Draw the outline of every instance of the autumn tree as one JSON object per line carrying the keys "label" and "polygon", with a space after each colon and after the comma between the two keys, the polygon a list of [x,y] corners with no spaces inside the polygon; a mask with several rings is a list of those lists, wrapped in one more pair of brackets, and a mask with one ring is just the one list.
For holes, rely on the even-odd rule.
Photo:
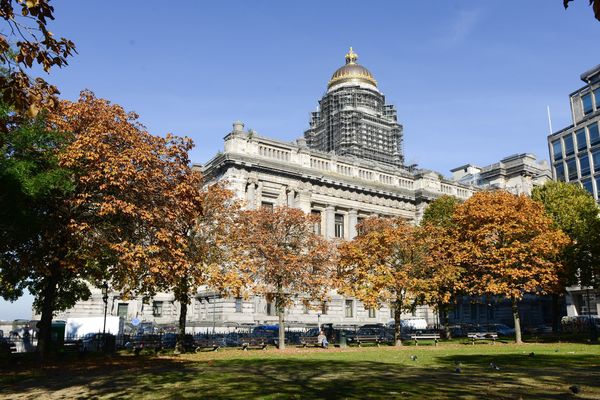
{"label": "autumn tree", "polygon": [[265,208],[254,210],[247,210],[241,213],[238,235],[239,240],[238,249],[240,256],[236,263],[239,273],[243,278],[241,290],[255,294],[264,295],[269,302],[274,301],[279,319],[279,349],[285,349],[285,330],[284,314],[286,309],[293,304],[296,297],[302,296],[304,301],[323,300],[327,298],[330,287],[334,263],[332,249],[330,243],[320,236],[314,233],[314,218],[299,209],[284,207],[276,207],[272,210]]}
{"label": "autumn tree", "polygon": [[[10,247],[3,247],[2,281],[7,277],[21,288],[28,287],[35,296],[34,306],[41,314],[38,348],[44,355],[48,349],[51,319],[56,311],[73,306],[75,302],[90,295],[87,282],[98,285],[105,279],[111,280],[114,288],[126,295],[137,293],[153,293],[165,281],[164,276],[180,276],[186,273],[181,267],[186,257],[188,235],[180,230],[180,218],[199,210],[198,181],[189,172],[188,150],[193,146],[189,140],[170,136],[164,138],[151,135],[137,122],[137,115],[126,112],[119,106],[97,98],[91,92],[83,92],[78,102],[65,102],[45,119],[45,130],[56,133],[56,144],[49,142],[51,153],[43,153],[42,162],[48,154],[53,154],[47,165],[31,171],[55,170],[56,186],[45,198],[43,223],[35,225],[35,232],[8,243]],[[44,148],[28,146],[30,152],[43,152]],[[13,151],[8,153],[13,158],[17,153]]]}
{"label": "autumn tree", "polygon": [[222,293],[239,286],[239,276],[223,269],[231,264],[234,258],[233,247],[236,243],[236,236],[234,230],[238,223],[239,209],[239,202],[234,200],[233,192],[227,189],[221,183],[209,185],[200,192],[199,188],[201,183],[199,174],[192,180],[186,180],[190,187],[185,188],[184,192],[197,198],[194,202],[195,206],[180,215],[178,223],[181,235],[187,235],[187,242],[184,248],[184,257],[180,259],[181,264],[177,268],[181,273],[164,276],[168,282],[167,286],[173,291],[175,299],[180,303],[179,330],[176,347],[178,351],[183,351],[188,305],[198,290],[200,286],[209,285]]}
{"label": "autumn tree", "polygon": [[423,234],[427,236],[431,251],[436,254],[432,258],[433,262],[426,271],[430,276],[427,294],[427,303],[437,308],[441,323],[446,327],[446,335],[451,335],[448,328],[448,311],[456,300],[456,296],[461,293],[461,275],[464,271],[460,266],[460,254],[459,247],[454,230],[455,226],[453,215],[461,201],[454,196],[444,195],[431,202],[425,210],[421,222]]}
{"label": "autumn tree", "polygon": [[561,282],[553,296],[555,308],[554,313],[553,328],[558,330],[558,295],[564,293],[566,286],[575,285],[597,287],[600,283],[600,210],[592,195],[579,185],[562,182],[549,181],[543,186],[534,188],[532,198],[543,204],[547,214],[551,216],[556,227],[560,229],[570,237],[570,244],[564,248],[561,257],[564,268],[559,276]]}
{"label": "autumn tree", "polygon": [[543,205],[523,195],[517,196],[504,191],[478,192],[458,207],[454,215],[457,236],[462,248],[462,262],[465,272],[463,279],[470,294],[474,296],[492,295],[505,297],[511,301],[516,334],[516,343],[522,343],[518,303],[526,293],[543,294],[553,291],[558,283],[561,265],[559,255],[569,241],[565,234],[554,227],[552,219],[545,214]]}
{"label": "autumn tree", "polygon": [[43,108],[54,108],[58,103],[58,89],[41,78],[31,79],[26,71],[38,64],[45,72],[49,72],[53,67],[62,67],[67,65],[67,59],[76,52],[74,43],[66,38],[56,38],[48,28],[48,21],[54,19],[54,9],[50,4],[50,0],[0,0],[0,16],[6,24],[0,35],[0,60],[2,64],[0,78],[0,92],[2,101],[11,107],[16,114],[9,114],[4,117],[3,123],[0,127],[6,131],[9,123],[15,119],[25,115],[34,116]]}
{"label": "autumn tree", "polygon": [[[600,0],[588,0],[589,2],[589,6],[592,6],[594,14],[596,19],[600,21]],[[573,1],[574,0],[563,0],[563,5],[566,10],[569,6],[569,3]]]}
{"label": "autumn tree", "polygon": [[400,218],[391,219],[385,218],[369,218],[361,223],[359,227],[360,234],[351,241],[342,243],[339,248],[338,287],[342,293],[354,296],[369,307],[378,308],[385,304],[389,304],[394,313],[395,329],[394,338],[397,345],[401,345],[401,318],[402,312],[413,310],[418,304],[422,304],[425,299],[423,294],[426,289],[424,269],[433,262],[425,242],[427,237],[420,234],[419,229],[410,225]]}

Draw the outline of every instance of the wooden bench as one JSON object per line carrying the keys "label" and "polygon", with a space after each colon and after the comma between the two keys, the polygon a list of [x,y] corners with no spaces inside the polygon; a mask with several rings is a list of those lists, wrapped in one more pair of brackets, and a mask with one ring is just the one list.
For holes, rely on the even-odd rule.
{"label": "wooden bench", "polygon": [[475,341],[486,340],[491,340],[493,345],[498,337],[498,334],[495,332],[473,332],[467,334],[467,337],[471,339],[471,344],[474,345]]}
{"label": "wooden bench", "polygon": [[418,341],[421,340],[434,340],[434,343],[436,347],[441,336],[438,334],[414,334],[416,335],[411,335],[411,340],[414,340],[416,346],[418,346]]}
{"label": "wooden bench", "polygon": [[305,348],[310,346],[313,347],[322,347],[322,344],[318,341],[318,337],[314,336],[315,337],[301,337],[300,339],[301,347]]}
{"label": "wooden bench", "polygon": [[383,344],[385,340],[380,339],[378,336],[374,335],[367,335],[365,336],[357,336],[353,339],[358,346],[358,347],[362,347],[363,344],[375,344],[378,348],[382,342]]}
{"label": "wooden bench", "polygon": [[216,351],[221,347],[219,343],[215,342],[214,340],[206,339],[199,339],[194,342],[195,348],[195,352],[200,352],[206,350],[204,349],[208,349],[208,351]]}
{"label": "wooden bench", "polygon": [[266,350],[266,349],[268,345],[264,339],[260,338],[251,338],[247,339],[243,339],[241,345],[241,349],[245,351],[249,349],[253,349]]}

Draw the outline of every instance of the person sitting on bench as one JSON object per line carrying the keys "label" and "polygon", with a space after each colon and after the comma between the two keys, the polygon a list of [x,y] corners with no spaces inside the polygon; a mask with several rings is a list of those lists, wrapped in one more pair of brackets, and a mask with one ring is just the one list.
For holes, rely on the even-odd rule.
{"label": "person sitting on bench", "polygon": [[317,338],[317,342],[324,348],[327,348],[328,346],[328,342],[326,337],[323,331],[321,330]]}

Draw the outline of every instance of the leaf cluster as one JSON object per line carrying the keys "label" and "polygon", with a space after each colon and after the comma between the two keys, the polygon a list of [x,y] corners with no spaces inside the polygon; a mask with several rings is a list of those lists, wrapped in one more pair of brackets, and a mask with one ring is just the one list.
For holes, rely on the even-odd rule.
{"label": "leaf cluster", "polygon": [[58,103],[57,95],[58,89],[41,78],[31,79],[25,71],[36,65],[41,66],[45,72],[49,72],[52,67],[62,67],[67,65],[67,59],[77,52],[74,43],[64,37],[56,38],[48,28],[48,21],[54,19],[54,9],[50,4],[50,0],[0,0],[0,17],[6,22],[6,27],[0,34],[0,61],[2,65],[3,72],[0,76],[0,91],[2,100],[13,107],[17,115],[25,115],[34,116],[43,108],[54,108]]}

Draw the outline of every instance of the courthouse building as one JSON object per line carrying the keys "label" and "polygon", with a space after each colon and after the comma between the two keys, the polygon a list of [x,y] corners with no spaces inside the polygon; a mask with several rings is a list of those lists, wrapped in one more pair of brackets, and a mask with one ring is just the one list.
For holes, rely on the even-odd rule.
{"label": "courthouse building", "polygon": [[[312,113],[309,127],[303,137],[292,143],[260,135],[253,131],[245,130],[242,122],[233,122],[233,129],[224,136],[224,150],[203,165],[195,165],[203,171],[207,184],[225,181],[247,208],[286,206],[301,208],[304,212],[319,215],[321,222],[315,229],[327,239],[352,239],[356,234],[356,225],[362,219],[371,216],[400,217],[414,224],[419,222],[428,203],[442,195],[452,195],[463,200],[469,198],[476,189],[470,185],[443,178],[439,173],[405,165],[402,145],[403,127],[397,120],[395,106],[387,104],[377,82],[369,70],[357,63],[357,54],[350,49],[344,65],[335,71],[328,83],[326,93],[319,102],[318,111]],[[214,327],[275,323],[277,319],[275,307],[260,296],[247,299],[223,298],[208,288],[199,292],[188,309],[188,327],[197,331]],[[318,310],[304,307],[301,303],[287,311],[286,319],[289,325],[327,323],[354,325],[379,322],[386,323],[392,319],[389,308],[367,309],[356,299],[332,294],[330,302],[317,305]],[[163,293],[152,299],[123,300],[114,292],[109,297],[109,314],[159,323],[176,323],[179,309],[171,294]],[[58,317],[101,315],[104,306],[100,294],[96,291],[91,300],[79,304]],[[424,318],[434,324],[436,316],[428,307],[419,307],[412,317]]]}

